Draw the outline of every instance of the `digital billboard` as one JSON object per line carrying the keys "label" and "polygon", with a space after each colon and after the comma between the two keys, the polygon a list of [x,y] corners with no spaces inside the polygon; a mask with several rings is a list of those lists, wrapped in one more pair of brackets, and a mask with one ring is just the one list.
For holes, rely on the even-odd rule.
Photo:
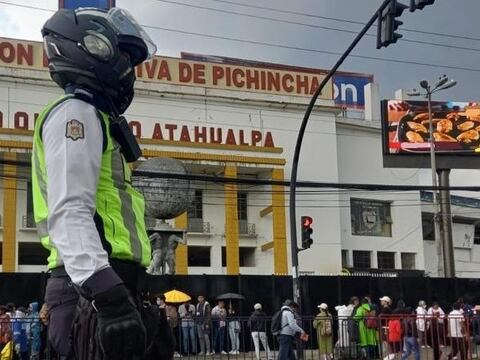
{"label": "digital billboard", "polygon": [[[382,100],[382,123],[384,167],[397,167],[426,168],[430,167],[430,144],[429,129],[430,119],[427,101],[416,101]],[[461,102],[444,102],[432,101],[431,106],[434,139],[437,168],[441,169],[456,168],[480,168],[480,107],[477,103]]]}

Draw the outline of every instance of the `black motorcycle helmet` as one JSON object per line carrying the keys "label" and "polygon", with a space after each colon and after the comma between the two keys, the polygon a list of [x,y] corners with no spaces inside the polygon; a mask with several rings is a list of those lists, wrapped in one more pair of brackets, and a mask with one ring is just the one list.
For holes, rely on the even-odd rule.
{"label": "black motorcycle helmet", "polygon": [[45,52],[49,62],[49,68],[52,79],[63,89],[72,85],[91,90],[106,97],[114,107],[113,111],[121,115],[128,107],[133,99],[135,75],[134,67],[153,55],[157,49],[154,43],[132,16],[125,9],[113,8],[108,11],[94,8],[80,8],[75,10],[60,9],[44,24],[42,31]]}

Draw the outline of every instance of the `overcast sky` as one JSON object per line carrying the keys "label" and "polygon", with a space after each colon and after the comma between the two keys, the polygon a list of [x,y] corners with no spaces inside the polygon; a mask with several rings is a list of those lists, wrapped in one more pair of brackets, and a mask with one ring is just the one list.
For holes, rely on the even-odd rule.
{"label": "overcast sky", "polygon": [[[163,29],[146,28],[158,45],[158,54],[179,57],[181,51],[235,57],[326,69],[332,66],[339,56],[320,52],[343,52],[355,35],[344,31],[358,31],[361,27],[357,22],[366,22],[381,2],[380,0],[194,0],[117,0],[117,5],[131,11],[141,24],[158,27]],[[387,49],[375,50],[375,37],[365,37],[355,51],[356,55],[395,60],[402,63],[350,57],[340,70],[373,74],[380,85],[382,97],[392,97],[395,89],[416,87],[420,79],[435,80],[439,75],[446,74],[460,82],[456,87],[436,95],[436,99],[467,100],[480,100],[479,90],[480,78],[480,38],[478,19],[480,8],[480,0],[436,0],[435,4],[415,13],[404,12],[401,19],[404,23],[400,31],[405,37]],[[41,40],[40,28],[52,12],[11,5],[7,3],[52,9],[56,9],[59,0],[7,0],[0,3],[0,36],[36,40]],[[193,33],[283,46],[270,46],[195,35]],[[251,5],[305,14],[309,16],[255,8]],[[407,31],[405,29],[459,36],[451,37]],[[453,68],[407,64],[402,61],[448,66]],[[311,49],[319,52],[294,49],[284,47]],[[328,20],[324,17],[347,20],[343,21]],[[426,44],[406,41],[403,39],[425,42]],[[430,43],[442,44],[448,47],[429,45]],[[264,18],[280,19],[275,22]],[[466,48],[461,50],[450,46]],[[213,9],[230,12],[220,12]]]}

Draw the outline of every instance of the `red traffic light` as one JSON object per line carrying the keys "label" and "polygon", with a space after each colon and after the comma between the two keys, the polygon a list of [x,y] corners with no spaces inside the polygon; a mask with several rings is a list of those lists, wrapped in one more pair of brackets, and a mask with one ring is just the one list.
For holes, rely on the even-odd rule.
{"label": "red traffic light", "polygon": [[310,227],[313,222],[313,221],[312,217],[308,216],[302,216],[302,226],[305,227]]}
{"label": "red traffic light", "polygon": [[311,235],[313,233],[313,229],[311,227],[313,221],[312,217],[308,216],[302,216],[301,219],[302,231],[301,229],[302,239],[302,249],[306,249],[310,248],[313,242]]}

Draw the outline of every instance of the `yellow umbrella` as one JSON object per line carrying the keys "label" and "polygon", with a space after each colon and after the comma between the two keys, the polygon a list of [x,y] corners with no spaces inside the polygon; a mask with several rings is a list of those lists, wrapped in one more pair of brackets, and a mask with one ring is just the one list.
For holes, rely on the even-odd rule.
{"label": "yellow umbrella", "polygon": [[177,290],[173,290],[169,291],[164,294],[166,299],[165,302],[170,303],[183,303],[189,300],[191,300],[191,297],[187,294]]}

